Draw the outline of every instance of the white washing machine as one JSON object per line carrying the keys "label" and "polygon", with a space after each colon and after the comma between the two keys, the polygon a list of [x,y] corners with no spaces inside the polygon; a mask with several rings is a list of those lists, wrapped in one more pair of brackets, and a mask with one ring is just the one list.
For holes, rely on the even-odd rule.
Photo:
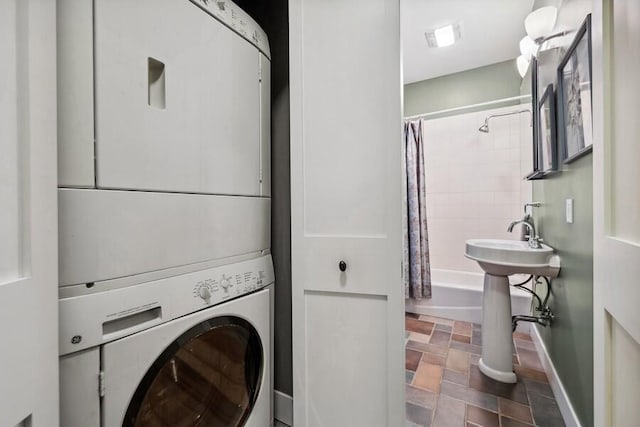
{"label": "white washing machine", "polygon": [[132,286],[60,299],[61,399],[61,427],[112,427],[129,426],[206,427],[225,426],[265,427],[272,425],[272,312],[274,275],[270,255]]}
{"label": "white washing machine", "polygon": [[273,276],[270,252],[270,54],[267,36],[251,17],[229,0],[57,0],[58,96],[60,365],[61,375],[61,427],[165,426],[267,426],[271,424],[271,305]]}

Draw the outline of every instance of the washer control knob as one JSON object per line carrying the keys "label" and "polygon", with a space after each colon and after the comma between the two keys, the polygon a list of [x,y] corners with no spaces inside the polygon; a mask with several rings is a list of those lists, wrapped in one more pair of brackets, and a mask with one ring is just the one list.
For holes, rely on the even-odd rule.
{"label": "washer control knob", "polygon": [[220,283],[222,288],[226,291],[227,291],[230,285],[230,279],[223,276]]}
{"label": "washer control knob", "polygon": [[210,290],[206,287],[201,287],[199,290],[199,296],[204,300],[209,300],[211,296],[211,294]]}

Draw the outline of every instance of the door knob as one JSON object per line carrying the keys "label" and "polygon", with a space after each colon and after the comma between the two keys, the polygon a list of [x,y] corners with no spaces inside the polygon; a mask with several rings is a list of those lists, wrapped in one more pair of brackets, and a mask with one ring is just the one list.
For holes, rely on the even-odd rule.
{"label": "door knob", "polygon": [[340,261],[339,264],[339,268],[341,272],[345,272],[347,268],[347,265],[345,261]]}

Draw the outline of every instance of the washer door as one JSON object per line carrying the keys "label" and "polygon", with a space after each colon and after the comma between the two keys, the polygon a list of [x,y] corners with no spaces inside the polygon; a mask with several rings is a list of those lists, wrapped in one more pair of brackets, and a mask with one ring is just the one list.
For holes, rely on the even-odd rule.
{"label": "washer door", "polygon": [[221,426],[227,427],[244,425],[249,416],[258,395],[263,373],[264,359],[263,349],[258,333],[249,322],[237,317],[225,316],[205,321],[190,329],[168,346],[147,372],[135,392],[127,410],[122,426],[210,427]]}

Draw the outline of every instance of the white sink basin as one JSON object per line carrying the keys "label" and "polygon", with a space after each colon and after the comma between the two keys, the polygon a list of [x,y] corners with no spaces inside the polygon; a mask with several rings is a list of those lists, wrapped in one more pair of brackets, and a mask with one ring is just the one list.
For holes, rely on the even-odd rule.
{"label": "white sink basin", "polygon": [[466,241],[465,256],[478,262],[481,268],[488,274],[500,276],[507,276],[513,274],[530,274],[541,275],[553,278],[557,277],[560,269],[560,261],[558,256],[554,254],[553,248],[543,244],[540,249],[530,248],[528,242],[512,240],[482,239],[472,239]]}

